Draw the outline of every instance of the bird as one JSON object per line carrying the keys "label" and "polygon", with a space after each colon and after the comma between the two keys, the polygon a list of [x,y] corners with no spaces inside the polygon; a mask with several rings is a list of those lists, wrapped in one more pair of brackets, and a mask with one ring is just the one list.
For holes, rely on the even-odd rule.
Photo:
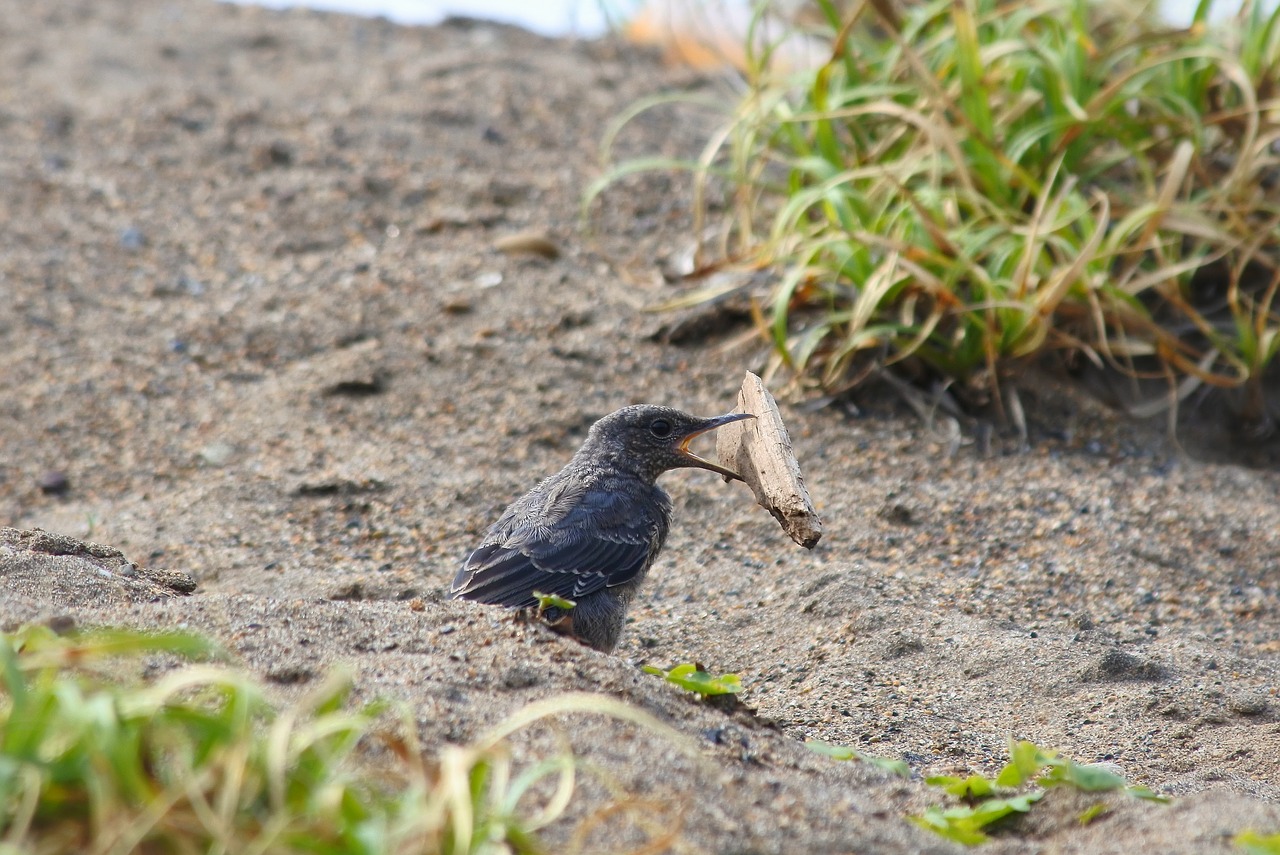
{"label": "bird", "polygon": [[[697,456],[688,448],[692,439],[731,422],[754,417],[751,413],[731,413],[704,419],[666,406],[641,404],[623,407],[593,423],[583,444],[566,465],[510,505],[463,562],[452,583],[449,597],[518,609],[538,609],[538,615],[555,630],[599,651],[612,652],[621,637],[626,611],[667,539],[673,507],[670,497],[656,482],[663,473],[680,468],[699,468],[718,473],[728,481],[743,480],[737,473]],[[550,596],[572,601],[572,608],[546,604]]]}

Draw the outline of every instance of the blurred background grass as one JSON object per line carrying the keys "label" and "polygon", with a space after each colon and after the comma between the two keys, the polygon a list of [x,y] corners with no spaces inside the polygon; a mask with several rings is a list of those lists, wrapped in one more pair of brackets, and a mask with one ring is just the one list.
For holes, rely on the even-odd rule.
{"label": "blurred background grass", "polygon": [[[772,372],[783,370],[799,387],[839,393],[887,369],[918,384],[944,384],[962,405],[1007,416],[1006,382],[1052,353],[1069,367],[1086,364],[1132,381],[1131,410],[1148,415],[1202,388],[1222,391],[1236,424],[1255,436],[1271,435],[1277,413],[1267,384],[1280,343],[1275,297],[1280,283],[1280,12],[1251,1],[1225,18],[1201,1],[1185,28],[1167,25],[1153,3],[969,0],[817,0],[790,9],[760,4],[740,44],[741,88],[700,161],[677,165],[695,172],[698,230],[708,227],[719,237],[693,267],[699,276],[728,268],[775,273],[767,296],[751,293],[760,331],[773,345]],[[690,290],[676,305],[723,299],[733,292],[722,277],[709,291]],[[588,200],[618,177],[654,163],[620,161],[588,194]],[[625,114],[605,144],[635,115],[664,102],[658,98]],[[1164,394],[1142,401],[1145,381],[1163,383]]]}

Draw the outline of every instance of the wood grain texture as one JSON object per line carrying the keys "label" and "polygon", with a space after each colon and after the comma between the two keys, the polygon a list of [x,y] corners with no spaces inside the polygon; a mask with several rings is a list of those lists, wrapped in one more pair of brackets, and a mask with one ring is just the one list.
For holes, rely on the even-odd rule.
{"label": "wood grain texture", "polygon": [[785,426],[775,400],[758,376],[748,371],[738,396],[738,411],[753,413],[757,418],[725,425],[717,430],[717,453],[721,465],[737,471],[752,490],[759,504],[771,513],[794,542],[806,548],[813,548],[822,536],[822,523],[809,496]]}

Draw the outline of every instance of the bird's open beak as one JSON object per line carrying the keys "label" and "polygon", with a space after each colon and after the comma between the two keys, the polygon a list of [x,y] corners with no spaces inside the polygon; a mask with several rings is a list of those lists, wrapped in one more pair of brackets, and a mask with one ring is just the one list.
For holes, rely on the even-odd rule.
{"label": "bird's open beak", "polygon": [[749,418],[755,418],[755,414],[747,413],[731,413],[705,420],[700,427],[681,438],[677,448],[678,453],[690,459],[693,466],[716,472],[731,480],[743,480],[739,474],[718,465],[696,455],[688,447],[691,441],[696,437],[729,423]]}

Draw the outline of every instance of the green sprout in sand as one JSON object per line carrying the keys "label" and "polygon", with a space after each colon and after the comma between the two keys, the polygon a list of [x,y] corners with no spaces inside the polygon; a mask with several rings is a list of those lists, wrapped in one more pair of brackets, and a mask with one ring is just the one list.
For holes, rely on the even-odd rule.
{"label": "green sprout in sand", "polygon": [[641,669],[646,673],[659,676],[679,687],[704,697],[735,694],[742,690],[739,676],[731,673],[718,676],[706,672],[700,664],[684,663],[665,671],[653,666],[645,666]]}

